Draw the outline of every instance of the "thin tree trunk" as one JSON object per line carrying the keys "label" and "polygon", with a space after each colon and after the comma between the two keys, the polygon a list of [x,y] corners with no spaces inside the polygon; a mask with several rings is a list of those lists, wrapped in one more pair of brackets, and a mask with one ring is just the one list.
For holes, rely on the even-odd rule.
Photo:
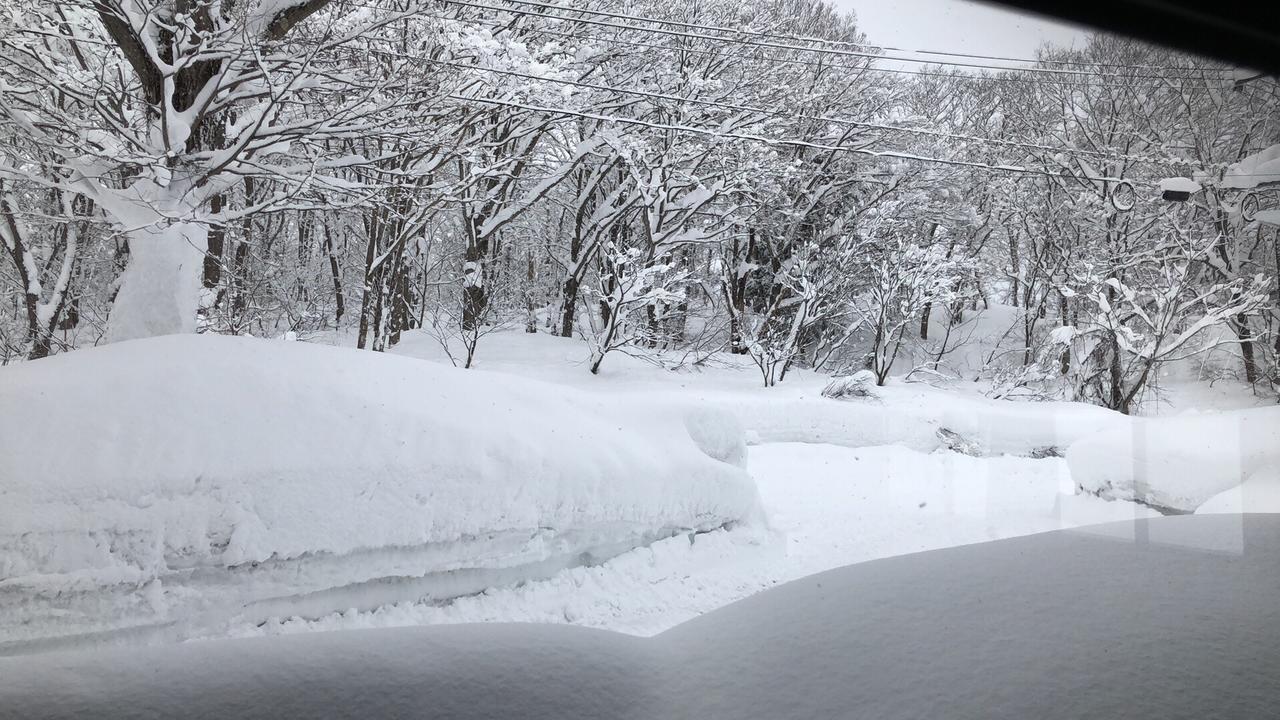
{"label": "thin tree trunk", "polygon": [[345,300],[342,286],[340,269],[330,227],[322,220],[325,249],[328,256],[335,297],[335,328],[339,326],[345,310]]}
{"label": "thin tree trunk", "polygon": [[463,313],[462,326],[465,330],[476,330],[482,323],[487,300],[486,293],[485,265],[487,258],[487,240],[476,240],[468,244],[464,257]]}
{"label": "thin tree trunk", "polygon": [[371,213],[366,225],[366,252],[360,321],[357,342],[357,349],[365,349],[369,344],[369,337],[373,324],[370,319],[380,305],[377,298],[381,291],[381,282],[374,265],[377,260],[381,233],[380,210],[376,208]]}
{"label": "thin tree trunk", "polygon": [[1012,306],[1016,308],[1019,304],[1021,267],[1020,266],[1019,245],[1017,233],[1012,232],[1008,232],[1010,260],[1011,264],[1011,296]]}
{"label": "thin tree trunk", "polygon": [[525,332],[531,334],[537,334],[537,319],[534,286],[536,275],[536,266],[533,251],[529,250],[526,254],[526,286],[525,290],[526,310],[526,321]]}

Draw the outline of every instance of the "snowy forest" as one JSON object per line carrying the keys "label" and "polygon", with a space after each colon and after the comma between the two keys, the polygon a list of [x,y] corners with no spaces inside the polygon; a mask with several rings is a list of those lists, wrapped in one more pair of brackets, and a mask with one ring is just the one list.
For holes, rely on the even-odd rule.
{"label": "snowy forest", "polygon": [[[112,341],[177,332],[316,338],[382,352],[416,329],[433,336],[460,367],[484,361],[485,336],[502,327],[586,339],[593,374],[620,352],[668,366],[696,365],[722,351],[748,356],[768,387],[795,369],[983,381],[993,396],[1079,400],[1128,413],[1156,384],[1166,362],[1196,359],[1197,373],[1274,393],[1279,377],[1280,90],[1271,78],[1129,40],[1096,35],[1074,48],[1044,47],[1033,60],[927,58],[911,62],[868,42],[852,18],[816,0],[599,1],[573,8],[528,0],[314,0],[305,3],[184,0],[172,3],[11,1],[0,16],[0,281],[6,301],[0,321],[0,361],[10,363]],[[974,333],[974,317],[1000,307],[998,333]]]}

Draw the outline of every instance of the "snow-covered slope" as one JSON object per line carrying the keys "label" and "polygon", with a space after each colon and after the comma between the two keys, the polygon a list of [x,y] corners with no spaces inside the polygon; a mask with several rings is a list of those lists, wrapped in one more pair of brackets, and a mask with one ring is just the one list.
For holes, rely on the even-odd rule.
{"label": "snow-covered slope", "polygon": [[1132,418],[1120,432],[1113,428],[1093,434],[1071,445],[1066,454],[1072,477],[1081,489],[1109,498],[1130,499],[1182,511],[1192,511],[1215,495],[1235,487],[1259,473],[1280,471],[1280,406],[1218,413],[1188,414],[1164,418]]}
{"label": "snow-covered slope", "polygon": [[35,720],[78,717],[343,718],[409,717],[566,719],[743,718],[947,718],[951,720],[1118,718],[1265,718],[1280,704],[1280,563],[1280,515],[1216,515],[1143,520],[934,551],[851,566],[805,578],[743,600],[648,639],[571,627],[506,624],[353,631],[246,640],[212,641],[126,651],[60,653],[0,660],[0,716]]}
{"label": "snow-covered slope", "polygon": [[758,513],[757,490],[743,468],[744,442],[733,421],[712,411],[683,412],[617,402],[606,407],[569,389],[497,375],[462,371],[410,359],[307,344],[212,336],[170,336],[74,352],[0,371],[0,570],[0,647],[37,643],[54,637],[134,630],[176,635],[228,621],[371,607],[408,598],[449,597],[595,560],[674,534],[718,528]]}

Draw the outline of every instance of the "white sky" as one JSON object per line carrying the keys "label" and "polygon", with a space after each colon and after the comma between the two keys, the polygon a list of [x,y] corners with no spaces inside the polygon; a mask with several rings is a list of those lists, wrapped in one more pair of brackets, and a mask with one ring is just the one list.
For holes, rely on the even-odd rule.
{"label": "white sky", "polygon": [[830,0],[837,8],[856,11],[860,30],[866,33],[868,42],[906,48],[1031,58],[1041,44],[1048,41],[1061,45],[1079,44],[1086,33],[1075,27],[967,0]]}

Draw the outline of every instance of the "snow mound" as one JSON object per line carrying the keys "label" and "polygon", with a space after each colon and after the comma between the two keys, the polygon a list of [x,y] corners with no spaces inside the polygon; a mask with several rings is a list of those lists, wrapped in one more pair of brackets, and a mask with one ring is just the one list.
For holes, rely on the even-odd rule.
{"label": "snow mound", "polygon": [[[575,627],[519,624],[458,625],[190,643],[165,647],[0,658],[0,713],[33,720],[69,717],[155,718],[410,717],[568,719],[734,718],[753,719],[842,717],[983,719],[1271,717],[1280,701],[1280,602],[1280,515],[1166,517],[1043,534],[864,563],[789,582],[646,639]],[[1239,549],[1222,553],[1224,540]]]}
{"label": "snow mound", "polygon": [[1127,431],[1108,429],[1079,440],[1069,447],[1066,454],[1072,477],[1081,490],[1112,499],[1130,499],[1171,510],[1191,512],[1214,496],[1237,486],[1255,473],[1280,468],[1280,406],[1220,413],[1184,415],[1162,418],[1132,418]]}
{"label": "snow mound", "polygon": [[749,444],[788,443],[830,444],[853,448],[898,445],[924,453],[948,447],[940,428],[966,439],[977,456],[1041,456],[1052,453],[1103,428],[1121,428],[1127,418],[1119,413],[1095,406],[1064,402],[1024,403],[958,396],[924,386],[890,385],[874,388],[874,400],[835,399],[824,397],[778,397],[709,395],[699,401],[705,406],[719,407],[736,417],[746,430]]}
{"label": "snow mound", "polygon": [[712,458],[743,469],[747,468],[747,449],[745,431],[737,420],[726,412],[710,408],[690,408],[683,413],[684,425],[695,445],[707,455]]}
{"label": "snow mound", "polygon": [[1234,514],[1246,512],[1261,513],[1280,513],[1280,467],[1272,467],[1255,473],[1239,486],[1215,495],[1196,509],[1195,514],[1212,514],[1223,513]]}
{"label": "snow mound", "polygon": [[407,599],[453,597],[599,560],[664,537],[725,526],[758,514],[758,492],[744,468],[743,433],[717,414],[605,403],[570,389],[379,354],[299,343],[193,335],[126,342],[11,367],[0,374],[0,647],[98,633],[162,629],[171,638],[228,621],[371,607]]}

